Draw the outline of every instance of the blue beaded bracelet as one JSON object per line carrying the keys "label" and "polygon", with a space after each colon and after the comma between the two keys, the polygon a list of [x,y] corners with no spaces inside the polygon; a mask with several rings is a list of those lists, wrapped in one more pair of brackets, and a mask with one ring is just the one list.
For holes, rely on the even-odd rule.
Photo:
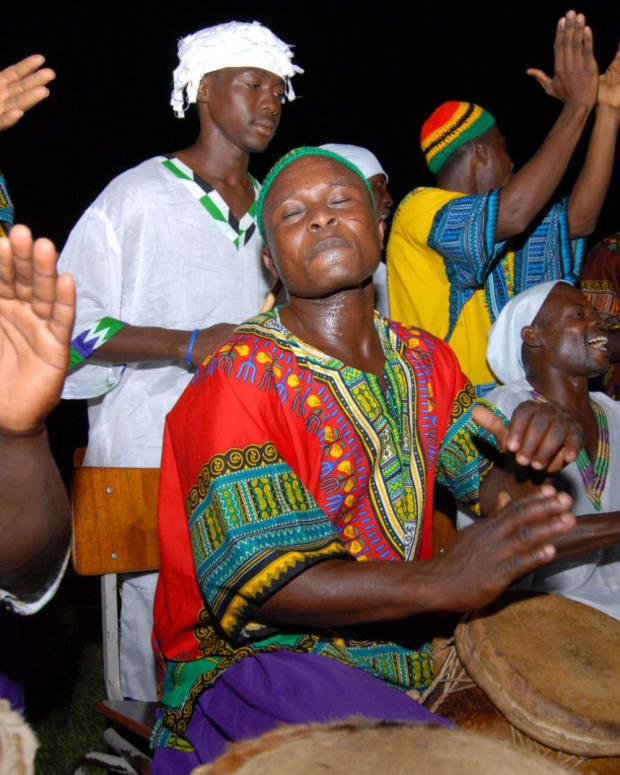
{"label": "blue beaded bracelet", "polygon": [[199,329],[194,329],[189,341],[186,358],[188,365],[192,365],[191,357],[192,351]]}

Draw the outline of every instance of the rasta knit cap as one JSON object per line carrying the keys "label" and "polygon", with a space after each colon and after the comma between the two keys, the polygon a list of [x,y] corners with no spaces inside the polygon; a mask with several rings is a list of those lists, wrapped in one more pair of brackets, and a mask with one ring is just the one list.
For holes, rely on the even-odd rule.
{"label": "rasta knit cap", "polygon": [[370,185],[361,170],[354,164],[347,159],[338,154],[323,148],[310,146],[302,146],[292,150],[286,154],[277,162],[273,166],[269,171],[264,180],[257,202],[257,223],[260,234],[265,239],[264,231],[262,221],[262,217],[265,200],[271,186],[277,177],[282,171],[286,167],[292,162],[304,156],[319,156],[332,159],[347,167],[357,174],[363,181],[369,193],[372,202],[374,207],[374,197]]}
{"label": "rasta knit cap", "polygon": [[462,144],[479,136],[492,127],[495,123],[494,117],[481,107],[473,103],[467,102],[450,101],[444,103],[437,108],[423,124],[420,137],[422,150],[425,156],[427,165],[432,172],[436,173],[451,154]]}

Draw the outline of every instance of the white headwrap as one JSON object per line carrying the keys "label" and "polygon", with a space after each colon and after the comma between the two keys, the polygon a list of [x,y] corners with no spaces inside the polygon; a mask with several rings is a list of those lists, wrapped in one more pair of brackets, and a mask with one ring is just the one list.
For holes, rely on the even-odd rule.
{"label": "white headwrap", "polygon": [[327,143],[320,146],[320,148],[325,149],[334,153],[338,154],[357,166],[367,179],[377,174],[384,174],[387,181],[389,177],[374,154],[365,148],[359,146],[344,144]]}
{"label": "white headwrap", "polygon": [[173,89],[170,102],[177,117],[182,118],[188,106],[195,102],[200,81],[206,73],[229,67],[256,67],[276,74],[285,80],[286,97],[292,101],[295,96],[290,80],[296,73],[303,73],[303,69],[292,63],[293,53],[291,47],[279,39],[266,27],[255,21],[251,23],[232,21],[203,29],[179,40],[178,45],[179,64],[173,74]]}
{"label": "white headwrap", "polygon": [[566,281],[560,280],[545,282],[532,287],[512,298],[504,307],[489,332],[487,351],[487,362],[496,376],[503,384],[510,384],[526,377],[522,359],[522,347],[523,343],[521,332],[524,327],[531,325],[555,285]]}

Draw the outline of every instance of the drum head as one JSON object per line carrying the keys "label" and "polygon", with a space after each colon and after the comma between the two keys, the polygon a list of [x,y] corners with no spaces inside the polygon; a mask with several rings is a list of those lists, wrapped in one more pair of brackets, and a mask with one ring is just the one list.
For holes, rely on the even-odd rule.
{"label": "drum head", "polygon": [[421,773],[440,775],[558,775],[566,772],[563,768],[536,755],[467,731],[422,724],[383,724],[362,719],[353,719],[332,724],[284,726],[261,737],[235,744],[213,763],[195,769],[191,775],[313,775],[329,772],[362,775]]}
{"label": "drum head", "polygon": [[550,747],[585,756],[619,756],[620,750],[620,623],[594,609],[571,600],[553,595],[519,595],[503,599],[457,625],[455,643],[459,658],[474,681],[514,726],[532,738]]}

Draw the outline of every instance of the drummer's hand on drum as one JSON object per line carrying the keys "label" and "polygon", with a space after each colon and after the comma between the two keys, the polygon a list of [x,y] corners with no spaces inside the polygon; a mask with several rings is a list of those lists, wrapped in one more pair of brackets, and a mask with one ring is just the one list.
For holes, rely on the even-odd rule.
{"label": "drummer's hand on drum", "polygon": [[522,575],[552,561],[556,553],[552,541],[570,531],[576,524],[575,516],[570,512],[572,500],[567,493],[558,493],[550,484],[543,484],[527,496],[513,500],[506,492],[500,495],[500,508],[494,519],[482,520],[459,532],[440,557],[435,560],[442,581],[441,592],[446,610],[468,610],[486,605],[496,598],[505,588]]}
{"label": "drummer's hand on drum", "polygon": [[517,463],[522,466],[530,466],[537,471],[556,472],[568,464],[575,461],[580,450],[583,446],[583,429],[567,413],[546,402],[526,401],[515,408],[509,425],[505,425],[500,419],[484,406],[476,406],[472,411],[472,417],[476,422],[494,435],[501,449],[513,454]]}

